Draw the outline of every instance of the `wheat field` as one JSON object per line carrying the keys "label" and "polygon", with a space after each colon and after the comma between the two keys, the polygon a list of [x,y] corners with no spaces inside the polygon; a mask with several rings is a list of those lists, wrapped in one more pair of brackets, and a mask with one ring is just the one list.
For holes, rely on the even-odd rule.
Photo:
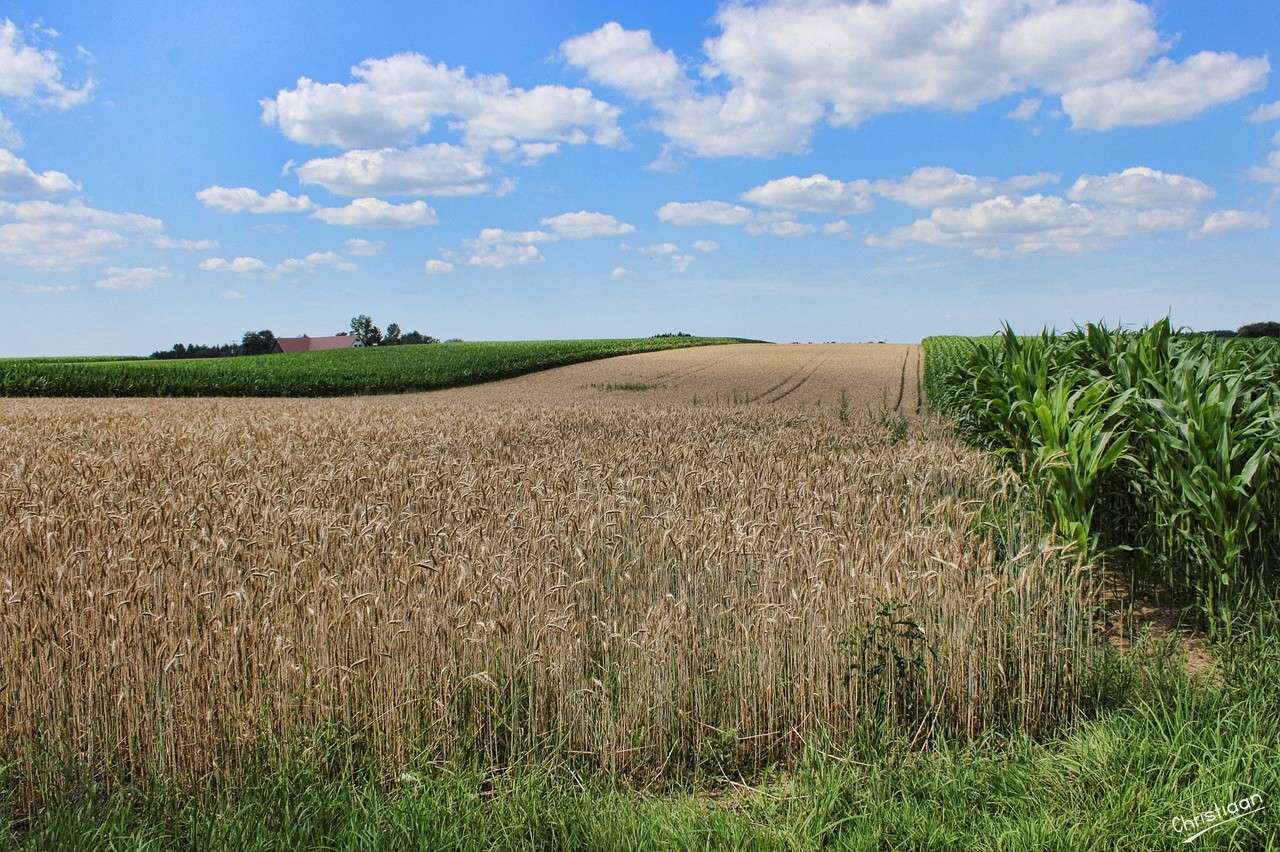
{"label": "wheat field", "polygon": [[866,720],[892,720],[923,742],[940,731],[969,737],[992,727],[1037,731],[1072,717],[1090,645],[1090,595],[1076,565],[1008,505],[1017,489],[997,464],[928,421],[858,411],[724,403],[619,405],[608,398],[541,404],[508,396],[501,404],[451,393],[342,400],[0,400],[0,760],[15,765],[29,795],[59,785],[159,778],[187,784],[211,784],[321,740],[348,754],[373,755],[389,773],[426,762],[465,759],[497,767],[538,756],[646,781],[702,771],[737,772],[794,760],[806,743],[844,741]]}

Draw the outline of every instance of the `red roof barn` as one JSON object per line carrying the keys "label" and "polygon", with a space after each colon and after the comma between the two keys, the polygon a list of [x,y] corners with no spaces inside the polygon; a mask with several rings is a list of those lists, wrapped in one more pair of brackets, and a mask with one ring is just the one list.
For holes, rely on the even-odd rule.
{"label": "red roof barn", "polygon": [[275,345],[272,352],[283,353],[291,353],[349,348],[355,347],[357,339],[354,335],[338,335],[336,336],[275,338]]}

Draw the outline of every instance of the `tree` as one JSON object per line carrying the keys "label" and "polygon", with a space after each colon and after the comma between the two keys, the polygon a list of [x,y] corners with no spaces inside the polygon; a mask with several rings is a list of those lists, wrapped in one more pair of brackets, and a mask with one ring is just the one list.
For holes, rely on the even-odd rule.
{"label": "tree", "polygon": [[1243,325],[1238,331],[1238,336],[1247,338],[1252,337],[1280,337],[1280,322],[1260,322]]}
{"label": "tree", "polygon": [[268,354],[273,351],[275,340],[272,330],[267,329],[255,332],[251,331],[245,332],[242,338],[241,348],[244,355]]}
{"label": "tree", "polygon": [[370,317],[362,314],[352,318],[350,325],[351,334],[357,338],[357,346],[377,346],[382,340],[382,334],[379,328],[374,325]]}
{"label": "tree", "polygon": [[397,323],[391,323],[387,326],[383,341],[385,345],[395,345],[401,342],[401,330]]}

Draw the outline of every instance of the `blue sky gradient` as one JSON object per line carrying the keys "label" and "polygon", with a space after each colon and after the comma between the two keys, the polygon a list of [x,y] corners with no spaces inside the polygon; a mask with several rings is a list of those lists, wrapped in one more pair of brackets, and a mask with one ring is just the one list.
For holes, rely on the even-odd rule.
{"label": "blue sky gradient", "polygon": [[[262,327],[281,335],[334,333],[356,312],[439,336],[478,339],[632,336],[676,329],[778,340],[916,340],[933,333],[985,333],[1006,319],[1025,330],[1097,319],[1141,323],[1171,312],[1175,323],[1209,329],[1280,317],[1280,248],[1272,225],[1280,182],[1280,93],[1269,57],[1280,35],[1280,6],[1272,2],[1138,4],[1133,0],[981,0],[981,26],[960,16],[960,3],[495,3],[458,4],[247,3],[0,4],[0,129],[0,312],[11,319],[0,354],[143,353],[180,341],[221,342]],[[433,144],[420,163],[358,195],[335,178],[305,183],[310,162],[386,148],[392,156]],[[397,69],[449,66],[452,84],[403,76],[376,93],[354,87],[353,65],[415,53]],[[287,193],[297,211],[253,213],[253,201],[215,201],[209,187]],[[284,105],[304,77],[324,86],[290,117],[264,120],[263,100]],[[359,197],[390,205],[402,228],[358,209],[330,215]],[[907,177],[923,166],[945,185],[912,195]],[[446,101],[479,106],[416,115],[405,103]],[[873,38],[879,15],[894,15],[893,38]],[[511,95],[546,86],[547,103],[515,101]],[[721,202],[721,208],[663,208],[691,202]],[[506,75],[477,87],[476,75]]]}

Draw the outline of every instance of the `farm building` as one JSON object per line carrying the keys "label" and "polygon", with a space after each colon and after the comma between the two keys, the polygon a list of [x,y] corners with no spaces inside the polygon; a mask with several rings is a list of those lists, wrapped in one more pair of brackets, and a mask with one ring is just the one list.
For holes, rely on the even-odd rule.
{"label": "farm building", "polygon": [[287,338],[275,338],[275,344],[272,353],[292,353],[347,348],[353,348],[356,344],[357,338],[353,335],[338,335],[332,336],[310,337],[306,336]]}

